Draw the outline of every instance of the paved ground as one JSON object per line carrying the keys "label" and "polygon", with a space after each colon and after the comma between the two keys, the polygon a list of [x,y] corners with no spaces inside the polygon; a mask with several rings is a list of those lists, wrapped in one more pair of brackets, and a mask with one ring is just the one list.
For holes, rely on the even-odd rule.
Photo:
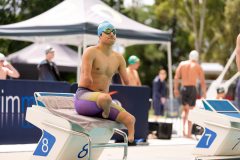
{"label": "paved ground", "polygon": [[[128,150],[128,160],[193,160],[195,156],[191,155],[192,148],[196,145],[176,145],[174,146],[143,146],[129,147]],[[106,148],[99,159],[100,160],[121,160],[122,158],[123,152],[123,148]],[[0,159],[3,160],[28,160],[33,152],[11,152],[9,153],[0,153]]]}
{"label": "paved ground", "polygon": [[[129,147],[128,152],[128,160],[194,160],[194,156],[190,154],[195,145],[176,145],[174,146],[153,146],[133,147]],[[105,149],[102,155],[99,160],[121,160],[122,152],[124,152],[120,150],[120,147],[118,150],[113,148],[113,149],[107,148],[109,149]]]}
{"label": "paved ground", "polygon": [[[195,159],[191,152],[198,142],[197,140],[193,140],[182,137],[181,134],[182,133],[180,119],[174,121],[174,127],[173,125],[174,130],[179,134],[173,134],[171,140],[148,139],[149,144],[140,146],[132,146],[128,147],[128,160],[193,160]],[[0,145],[0,160],[28,160],[36,147],[36,144],[28,144],[24,145]],[[100,160],[122,160],[123,148],[106,148],[99,159]],[[159,121],[163,121],[172,122],[171,118],[166,120],[164,119],[159,119]]]}
{"label": "paved ground", "polygon": [[[156,139],[152,140],[148,140],[149,144],[148,145],[136,146],[129,146],[128,149],[128,160],[165,160],[163,159],[170,160],[177,160],[175,159],[184,160],[192,160],[195,158],[191,154],[192,149],[194,148],[198,141],[194,140],[188,139],[182,137],[178,137],[177,135],[173,136],[171,140],[162,140]],[[0,160],[28,160],[31,155],[36,147],[36,144],[27,144],[25,145],[0,145]],[[106,148],[99,159],[100,160],[121,160],[123,153],[123,148]]]}

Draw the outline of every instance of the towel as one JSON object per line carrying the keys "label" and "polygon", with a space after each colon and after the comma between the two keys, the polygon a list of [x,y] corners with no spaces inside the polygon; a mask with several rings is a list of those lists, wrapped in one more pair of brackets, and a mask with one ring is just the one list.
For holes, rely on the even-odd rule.
{"label": "towel", "polygon": [[41,97],[36,97],[37,100],[43,103],[48,110],[54,114],[58,116],[68,120],[77,124],[88,131],[90,131],[94,128],[111,128],[126,129],[126,127],[122,124],[115,121],[112,121],[110,120],[97,117],[92,117],[81,115],[80,115],[75,111],[74,102],[74,97],[54,96],[39,96]]}

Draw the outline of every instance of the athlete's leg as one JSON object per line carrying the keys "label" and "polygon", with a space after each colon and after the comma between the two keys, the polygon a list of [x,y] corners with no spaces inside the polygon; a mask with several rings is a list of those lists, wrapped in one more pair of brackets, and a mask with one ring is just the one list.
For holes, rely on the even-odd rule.
{"label": "athlete's leg", "polygon": [[[189,95],[189,99],[188,103],[189,107],[189,110],[191,110],[195,107],[197,96],[197,91],[195,86],[193,86],[189,87],[189,89],[191,94]],[[192,122],[188,120],[188,131],[187,138],[192,138],[191,136],[192,126]]]}
{"label": "athlete's leg", "polygon": [[98,107],[100,107],[98,108],[105,110],[102,112],[102,116],[105,118],[108,118],[109,114],[112,101],[112,100],[111,96],[105,93],[101,93],[98,97],[96,102]]}
{"label": "athlete's leg", "polygon": [[188,87],[186,86],[181,86],[180,92],[181,94],[181,100],[183,107],[182,117],[183,121],[183,136],[186,136],[185,130],[185,126],[187,118],[188,112],[189,112],[188,97]]}
{"label": "athlete's leg", "polygon": [[129,113],[125,111],[121,111],[123,112],[120,112],[116,118],[115,122],[116,121],[122,123],[128,130],[128,140],[129,142],[133,142],[134,140],[134,129],[135,121],[136,121],[134,116],[133,116]]}
{"label": "athlete's leg", "polygon": [[186,136],[185,127],[186,122],[189,111],[189,106],[187,105],[185,105],[183,109],[182,115],[183,123],[183,136]]}
{"label": "athlete's leg", "polygon": [[[189,119],[188,121],[188,131],[187,138],[192,138],[191,135],[192,127],[192,123]],[[193,106],[191,106],[190,105],[189,110],[191,110],[195,107]]]}

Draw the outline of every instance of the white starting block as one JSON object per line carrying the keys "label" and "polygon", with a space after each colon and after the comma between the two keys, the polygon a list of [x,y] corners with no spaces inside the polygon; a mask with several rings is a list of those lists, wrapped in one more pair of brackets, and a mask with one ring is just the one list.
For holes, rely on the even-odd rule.
{"label": "white starting block", "polygon": [[[67,94],[45,93],[35,93],[35,97],[37,104],[32,106],[27,109],[26,120],[33,124],[39,128],[42,129],[43,133],[36,148],[36,149],[30,159],[31,160],[87,160],[97,160],[100,156],[104,149],[103,147],[124,147],[123,160],[127,160],[127,150],[128,142],[127,135],[123,132],[117,129],[111,128],[94,128],[90,131],[88,131],[82,127],[64,118],[55,115],[46,108],[42,102],[38,101],[37,96],[43,94],[53,96],[63,96],[74,97],[74,94]],[[119,134],[124,137],[124,143],[108,143],[112,136],[114,132]],[[120,125],[115,125],[118,127]]]}
{"label": "white starting block", "polygon": [[233,105],[232,105],[230,101],[226,100],[202,100],[203,105],[205,109],[196,109],[190,110],[189,116],[189,120],[203,127],[205,130],[195,149],[193,150],[192,154],[198,155],[200,156],[195,158],[199,160],[208,159],[240,159],[240,111]]}

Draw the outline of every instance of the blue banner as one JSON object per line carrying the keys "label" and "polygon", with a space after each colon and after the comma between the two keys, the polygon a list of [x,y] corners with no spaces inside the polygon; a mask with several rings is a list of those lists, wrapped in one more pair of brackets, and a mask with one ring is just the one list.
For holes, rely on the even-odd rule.
{"label": "blue banner", "polygon": [[[26,112],[27,107],[31,107],[35,102],[33,95],[34,92],[39,92],[74,93],[77,89],[77,82],[70,87],[69,83],[65,82],[48,82],[42,81],[20,80],[0,80],[0,140],[0,144],[18,144],[37,143],[42,135],[42,131],[41,130],[25,120]],[[130,86],[114,85],[110,85],[110,93],[114,102],[119,104],[124,108],[136,118],[135,131],[135,138],[138,139],[142,138],[146,140],[148,133],[148,112],[149,108],[150,88],[146,86],[138,87]],[[113,139],[120,140],[123,138],[114,134]],[[123,130],[126,132],[128,130]]]}
{"label": "blue banner", "polygon": [[0,112],[1,110],[0,119],[0,144],[16,144],[37,143],[42,135],[42,131],[25,120],[26,112],[26,108],[32,106],[35,102],[34,96],[33,92],[55,92],[70,93],[70,87],[69,83],[65,82],[48,82],[42,81],[20,80],[0,80]]}

